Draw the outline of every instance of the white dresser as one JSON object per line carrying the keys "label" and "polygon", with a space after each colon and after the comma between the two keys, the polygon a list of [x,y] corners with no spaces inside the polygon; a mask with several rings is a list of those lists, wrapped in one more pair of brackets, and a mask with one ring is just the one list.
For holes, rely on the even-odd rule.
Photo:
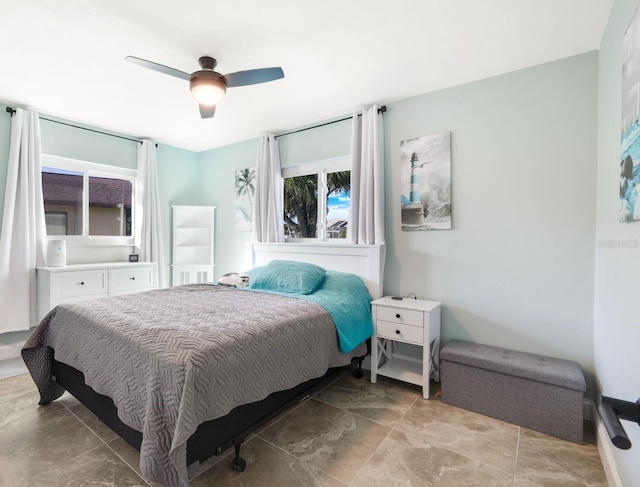
{"label": "white dresser", "polygon": [[37,267],[38,319],[40,320],[54,307],[62,303],[76,302],[94,298],[129,294],[153,289],[155,264],[146,262],[133,263],[123,262],[116,263],[82,264],[57,267]]}
{"label": "white dresser", "polygon": [[[440,314],[441,302],[413,299],[406,299],[397,300],[390,297],[383,297],[372,302],[372,313],[374,321],[374,334],[372,338],[371,357],[371,382],[376,383],[377,374],[417,385],[422,386],[424,398],[429,399],[429,384],[431,376],[439,381],[439,366]],[[423,353],[422,361],[405,357],[400,357],[394,351],[394,342],[402,342],[421,346]]]}

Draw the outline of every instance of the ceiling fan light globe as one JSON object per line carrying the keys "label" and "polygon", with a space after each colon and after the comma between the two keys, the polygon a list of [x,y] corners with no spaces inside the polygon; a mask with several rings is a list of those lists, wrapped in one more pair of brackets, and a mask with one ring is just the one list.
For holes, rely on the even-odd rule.
{"label": "ceiling fan light globe", "polygon": [[226,92],[226,86],[221,76],[214,72],[198,72],[193,74],[190,81],[190,87],[192,95],[200,104],[209,105],[216,105],[224,96]]}

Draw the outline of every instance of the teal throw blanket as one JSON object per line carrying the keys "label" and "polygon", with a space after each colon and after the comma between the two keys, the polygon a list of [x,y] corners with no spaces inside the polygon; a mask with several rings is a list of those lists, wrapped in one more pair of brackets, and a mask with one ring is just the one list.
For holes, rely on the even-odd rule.
{"label": "teal throw blanket", "polygon": [[306,295],[261,289],[251,289],[250,285],[244,289],[251,291],[275,294],[306,300],[320,305],[326,309],[334,320],[339,340],[340,350],[344,353],[350,352],[373,334],[373,326],[370,303],[372,299],[366,287],[360,278],[353,274],[331,271],[327,271],[324,279],[318,288],[311,294]]}

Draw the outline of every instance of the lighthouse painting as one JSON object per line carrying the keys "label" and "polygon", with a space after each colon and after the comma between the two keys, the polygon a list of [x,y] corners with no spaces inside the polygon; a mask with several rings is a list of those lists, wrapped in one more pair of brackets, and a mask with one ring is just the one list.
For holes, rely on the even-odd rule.
{"label": "lighthouse painting", "polygon": [[407,140],[401,142],[400,158],[401,174],[401,221],[402,229],[407,231],[422,230],[451,229],[451,163],[450,132],[436,134]]}

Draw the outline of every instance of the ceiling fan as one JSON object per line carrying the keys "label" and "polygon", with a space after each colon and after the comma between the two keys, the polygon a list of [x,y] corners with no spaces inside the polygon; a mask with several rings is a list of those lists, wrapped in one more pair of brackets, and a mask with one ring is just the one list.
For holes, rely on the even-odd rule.
{"label": "ceiling fan", "polygon": [[262,68],[235,72],[223,75],[214,70],[217,64],[216,59],[208,56],[203,56],[198,59],[201,69],[190,74],[179,70],[133,56],[127,56],[125,60],[138,65],[166,74],[189,81],[191,93],[199,104],[200,113],[202,118],[213,118],[215,111],[216,105],[224,96],[228,87],[237,87],[263,83],[283,78],[284,73],[281,67]]}

